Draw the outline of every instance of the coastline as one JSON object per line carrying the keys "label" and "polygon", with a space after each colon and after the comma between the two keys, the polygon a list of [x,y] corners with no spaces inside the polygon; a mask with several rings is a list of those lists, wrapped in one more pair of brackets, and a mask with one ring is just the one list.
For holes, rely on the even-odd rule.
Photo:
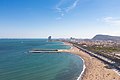
{"label": "coastline", "polygon": [[71,54],[75,54],[78,55],[82,60],[83,58],[83,63],[84,63],[83,67],[83,71],[82,72],[78,78],[77,80],[120,80],[120,76],[112,69],[108,69],[108,67],[107,69],[108,65],[103,63],[103,62],[99,60],[94,57],[91,56],[86,53],[81,51],[77,48],[73,46],[72,45],[72,44],[65,42],[63,43],[66,45],[68,45],[72,47],[73,48],[69,49],[69,51]]}
{"label": "coastline", "polygon": [[77,56],[82,59],[83,63],[83,69],[81,73],[77,79],[77,80],[81,80],[86,68],[84,59],[80,56]]}

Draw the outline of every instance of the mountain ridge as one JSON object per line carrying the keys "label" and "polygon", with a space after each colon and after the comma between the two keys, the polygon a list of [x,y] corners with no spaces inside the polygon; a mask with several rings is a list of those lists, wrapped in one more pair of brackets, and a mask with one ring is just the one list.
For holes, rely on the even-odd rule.
{"label": "mountain ridge", "polygon": [[94,40],[109,40],[116,41],[120,40],[120,36],[115,36],[105,35],[99,34],[95,36],[91,39]]}

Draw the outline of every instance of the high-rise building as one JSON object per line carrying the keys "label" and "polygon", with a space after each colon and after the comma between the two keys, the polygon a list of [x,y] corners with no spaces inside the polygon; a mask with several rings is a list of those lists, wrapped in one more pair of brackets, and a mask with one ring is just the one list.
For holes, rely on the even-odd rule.
{"label": "high-rise building", "polygon": [[49,36],[48,39],[48,41],[52,41],[51,36]]}

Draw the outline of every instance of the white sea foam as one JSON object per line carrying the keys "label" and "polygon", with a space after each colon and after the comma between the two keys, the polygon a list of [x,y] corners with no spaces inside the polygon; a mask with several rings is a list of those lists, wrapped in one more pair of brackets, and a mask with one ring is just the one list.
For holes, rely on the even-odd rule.
{"label": "white sea foam", "polygon": [[[77,79],[77,80],[81,80],[82,77],[84,73],[86,68],[84,59],[78,55],[77,55],[81,60],[82,58],[83,64],[83,69],[81,73]],[[74,47],[70,45],[68,45],[72,48],[69,49],[72,49]],[[67,45],[64,43],[63,41],[64,45]]]}
{"label": "white sea foam", "polygon": [[83,60],[84,59],[79,56],[79,58],[81,58],[83,62],[83,69],[81,73],[77,79],[77,80],[81,80],[82,77],[84,73],[86,68],[85,63],[85,61]]}
{"label": "white sea foam", "polygon": [[114,69],[113,70],[120,76],[120,72],[118,70]]}

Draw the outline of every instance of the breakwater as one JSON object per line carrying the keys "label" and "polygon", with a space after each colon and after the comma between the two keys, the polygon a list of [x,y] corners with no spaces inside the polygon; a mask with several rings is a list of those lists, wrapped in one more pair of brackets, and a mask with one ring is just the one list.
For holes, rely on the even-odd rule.
{"label": "breakwater", "polygon": [[65,49],[35,49],[28,51],[31,53],[58,53],[67,52],[71,52],[69,50]]}

